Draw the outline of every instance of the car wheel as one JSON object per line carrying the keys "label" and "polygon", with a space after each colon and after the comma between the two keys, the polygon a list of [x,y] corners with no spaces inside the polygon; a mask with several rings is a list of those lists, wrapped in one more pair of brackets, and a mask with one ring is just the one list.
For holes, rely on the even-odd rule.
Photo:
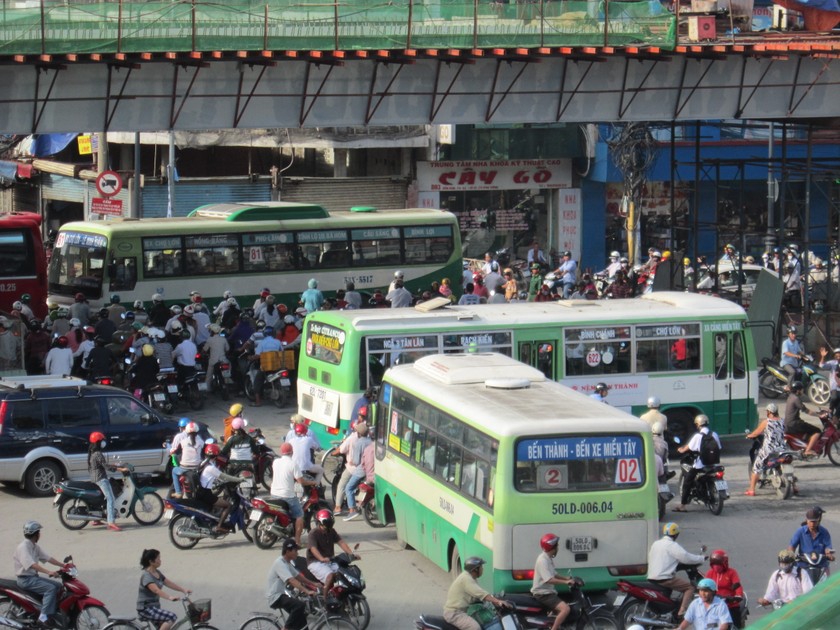
{"label": "car wheel", "polygon": [[62,471],[58,464],[52,460],[42,459],[35,462],[27,469],[24,479],[24,485],[27,492],[33,496],[44,497],[54,495],[54,486],[62,479]]}

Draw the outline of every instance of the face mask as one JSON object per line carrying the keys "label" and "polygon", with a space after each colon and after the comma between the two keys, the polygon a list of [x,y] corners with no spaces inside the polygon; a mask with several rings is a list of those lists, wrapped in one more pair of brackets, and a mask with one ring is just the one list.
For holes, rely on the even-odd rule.
{"label": "face mask", "polygon": [[781,570],[785,572],[785,573],[789,573],[791,572],[793,567],[793,563],[788,564],[784,563],[780,563],[779,565]]}
{"label": "face mask", "polygon": [[106,440],[102,440],[100,444],[100,448],[104,449],[107,445],[107,441]]}

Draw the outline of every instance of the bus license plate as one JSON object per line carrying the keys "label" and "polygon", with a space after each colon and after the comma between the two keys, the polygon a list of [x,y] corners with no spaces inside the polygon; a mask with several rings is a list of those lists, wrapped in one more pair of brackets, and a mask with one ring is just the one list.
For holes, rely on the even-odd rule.
{"label": "bus license plate", "polygon": [[722,491],[724,492],[728,491],[728,485],[726,480],[716,480],[715,482],[715,486],[718,491]]}
{"label": "bus license plate", "polygon": [[281,385],[285,387],[290,387],[291,384],[290,379],[286,378],[281,378],[280,381]]}
{"label": "bus license plate", "polygon": [[250,521],[255,522],[259,521],[263,513],[261,510],[253,509],[255,510],[252,510],[250,516]]}
{"label": "bus license plate", "polygon": [[165,395],[162,393],[154,393],[153,396],[154,400],[160,402],[165,401]]}
{"label": "bus license plate", "polygon": [[593,538],[590,536],[576,536],[571,538],[570,543],[570,551],[573,553],[588,553],[592,551],[593,547]]}
{"label": "bus license plate", "polygon": [[168,392],[173,394],[177,394],[178,392],[178,386],[173,384],[174,385],[168,385],[167,388]]}
{"label": "bus license plate", "polygon": [[173,516],[174,510],[170,508],[171,509],[166,509],[164,513],[164,518],[168,520],[171,520],[172,516]]}

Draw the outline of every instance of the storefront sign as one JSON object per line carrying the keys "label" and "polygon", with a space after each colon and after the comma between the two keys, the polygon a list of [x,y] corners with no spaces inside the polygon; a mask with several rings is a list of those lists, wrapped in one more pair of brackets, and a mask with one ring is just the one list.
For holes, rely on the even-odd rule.
{"label": "storefront sign", "polygon": [[572,186],[571,167],[571,159],[552,159],[548,160],[510,160],[421,162],[417,163],[419,191],[509,190],[518,189],[549,189],[568,188]]}
{"label": "storefront sign", "polygon": [[580,260],[581,248],[582,217],[581,198],[581,189],[567,189],[558,192],[558,200],[555,243],[557,243],[557,250],[562,253],[564,251],[571,251],[573,259]]}

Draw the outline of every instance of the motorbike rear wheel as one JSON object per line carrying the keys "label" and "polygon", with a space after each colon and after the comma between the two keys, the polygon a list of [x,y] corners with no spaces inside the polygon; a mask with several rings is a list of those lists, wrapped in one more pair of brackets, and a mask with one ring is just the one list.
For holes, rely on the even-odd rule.
{"label": "motorbike rear wheel", "polygon": [[620,630],[622,627],[613,615],[606,611],[600,610],[586,616],[589,618],[582,618],[578,620],[576,630]]}
{"label": "motorbike rear wheel", "polygon": [[288,400],[288,390],[280,384],[278,379],[271,383],[268,393],[270,398],[279,409],[285,407]]}
{"label": "motorbike rear wheel", "polygon": [[261,477],[260,482],[264,488],[270,492],[273,479],[273,458],[272,461],[265,464]]}
{"label": "motorbike rear wheel", "polygon": [[631,597],[622,604],[614,614],[619,623],[620,627],[627,628],[636,623],[632,617],[649,617],[648,607],[647,602]]}
{"label": "motorbike rear wheel", "polygon": [[780,397],[781,393],[779,386],[778,387],[776,378],[770,371],[764,371],[759,377],[759,388],[761,393],[767,398],[776,399]]}
{"label": "motorbike rear wheel", "polygon": [[343,603],[343,609],[345,614],[354,625],[360,630],[365,630],[369,624],[370,618],[370,609],[368,601],[364,595],[350,595]]}
{"label": "motorbike rear wheel", "polygon": [[777,497],[783,500],[789,499],[793,493],[793,487],[792,483],[788,483],[779,469],[774,469],[771,473],[771,482],[776,492]]}
{"label": "motorbike rear wheel", "polygon": [[218,376],[213,379],[213,383],[220,396],[223,401],[228,401],[230,397],[228,386],[223,377]]}
{"label": "motorbike rear wheel", "polygon": [[195,530],[194,524],[189,518],[182,514],[179,514],[174,516],[169,525],[169,536],[171,541],[176,548],[184,550],[189,550],[196,546],[199,540],[198,538],[193,538],[181,535],[185,531]]}
{"label": "motorbike rear wheel", "polygon": [[807,393],[810,400],[815,404],[821,406],[828,404],[830,396],[830,386],[828,381],[824,378],[813,378],[807,389]]}
{"label": "motorbike rear wheel", "polygon": [[260,549],[269,549],[278,541],[279,536],[271,531],[275,521],[275,517],[267,514],[263,514],[254,529],[253,534],[253,543]]}
{"label": "motorbike rear wheel", "polygon": [[330,616],[318,622],[314,625],[313,630],[359,630],[356,625],[344,617],[336,615]]}
{"label": "motorbike rear wheel", "polygon": [[192,410],[201,410],[204,405],[204,399],[196,381],[194,381],[186,386],[187,390],[186,394],[188,403]]}
{"label": "motorbike rear wheel", "polygon": [[707,491],[707,498],[706,503],[708,508],[713,515],[720,515],[723,509],[724,499],[720,494],[713,480],[709,480],[707,483],[709,484]]}
{"label": "motorbike rear wheel", "polygon": [[826,445],[826,452],[829,459],[833,465],[840,466],[840,441],[836,441],[836,442]]}
{"label": "motorbike rear wheel", "polygon": [[132,515],[136,522],[141,525],[146,526],[154,525],[163,517],[164,505],[162,498],[155,492],[151,492],[139,497],[133,506]]}
{"label": "motorbike rear wheel", "polygon": [[92,605],[79,612],[75,620],[75,630],[99,630],[105,627],[109,622],[110,613],[106,608],[96,605]]}
{"label": "motorbike rear wheel", "polygon": [[27,613],[23,607],[16,603],[8,597],[0,597],[0,615],[12,619],[21,619],[25,617]]}
{"label": "motorbike rear wheel", "polygon": [[368,525],[374,528],[382,528],[387,526],[387,524],[379,520],[374,500],[370,500],[363,506],[362,511],[363,516]]}
{"label": "motorbike rear wheel", "polygon": [[69,516],[75,514],[89,514],[89,506],[83,500],[76,498],[64,500],[58,507],[58,516],[61,523],[64,527],[70,530],[81,530],[90,522],[86,520],[70,520]]}

